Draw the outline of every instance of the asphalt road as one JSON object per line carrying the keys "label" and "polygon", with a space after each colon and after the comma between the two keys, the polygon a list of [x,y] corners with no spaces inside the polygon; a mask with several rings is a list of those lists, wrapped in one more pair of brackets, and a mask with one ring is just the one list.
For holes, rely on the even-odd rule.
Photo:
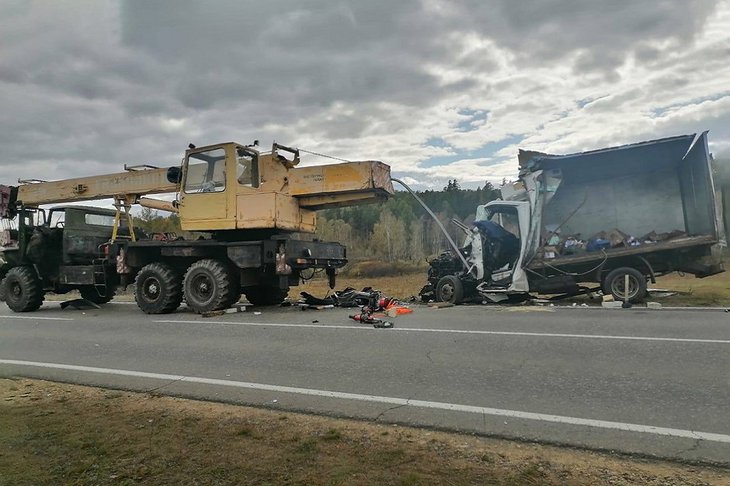
{"label": "asphalt road", "polygon": [[458,307],[437,310],[416,305],[415,313],[394,319],[394,329],[376,329],[348,320],[346,309],[300,311],[296,308],[249,308],[247,312],[205,319],[183,310],[171,315],[147,316],[131,304],[113,303],[95,311],[60,310],[58,303],[47,303],[38,313],[14,314],[3,305],[0,309],[0,375],[33,377],[286,409],[370,419],[390,423],[423,425],[483,434],[683,459],[730,463],[730,314],[718,311],[624,309]]}

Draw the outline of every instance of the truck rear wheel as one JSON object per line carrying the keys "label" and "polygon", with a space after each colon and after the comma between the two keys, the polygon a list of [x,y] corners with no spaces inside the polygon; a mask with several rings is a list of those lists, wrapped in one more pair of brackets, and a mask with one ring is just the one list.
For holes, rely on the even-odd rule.
{"label": "truck rear wheel", "polygon": [[172,312],[178,308],[182,300],[182,280],[177,272],[169,265],[165,263],[152,263],[142,267],[135,280],[135,299],[138,306],[142,311],[148,314],[163,314]]}
{"label": "truck rear wheel", "polygon": [[96,304],[105,304],[111,301],[114,297],[116,293],[116,289],[112,287],[106,287],[102,296],[100,294],[96,287],[92,286],[87,287],[81,287],[79,290],[82,298]]}
{"label": "truck rear wheel", "polygon": [[246,297],[251,304],[260,306],[280,305],[288,295],[288,290],[281,289],[277,287],[261,286],[251,286],[245,288],[244,291]]}
{"label": "truck rear wheel", "polygon": [[236,294],[238,283],[232,281],[231,272],[227,265],[214,259],[204,259],[193,263],[188,269],[184,278],[184,292],[187,305],[197,313],[203,313],[223,309],[231,305]]}
{"label": "truck rear wheel", "polygon": [[435,295],[437,301],[450,303],[454,304],[458,304],[462,302],[464,293],[462,281],[459,278],[453,275],[447,275],[439,279],[436,288]]}
{"label": "truck rear wheel", "polygon": [[642,273],[635,269],[630,267],[619,267],[608,273],[602,284],[602,288],[605,295],[611,294],[616,301],[626,301],[625,281],[627,274],[629,283],[628,290],[628,301],[631,303],[637,303],[643,301],[647,292],[647,279]]}
{"label": "truck rear wheel", "polygon": [[31,266],[19,266],[9,270],[2,282],[2,293],[9,308],[15,312],[24,312],[35,311],[41,306],[44,299],[44,293],[42,284],[35,271]]}

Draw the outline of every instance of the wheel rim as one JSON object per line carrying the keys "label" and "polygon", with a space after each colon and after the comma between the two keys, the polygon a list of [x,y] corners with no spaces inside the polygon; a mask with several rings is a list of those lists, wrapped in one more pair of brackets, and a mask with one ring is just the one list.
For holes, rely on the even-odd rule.
{"label": "wheel rim", "polygon": [[452,300],[455,292],[454,285],[450,283],[445,283],[441,288],[440,295],[442,302],[448,302]]}
{"label": "wheel rim", "polygon": [[[611,292],[614,296],[618,296],[622,298],[626,298],[625,289],[625,274],[622,274],[613,279],[611,283]],[[639,288],[639,283],[635,276],[629,275],[628,299],[632,299],[638,294]]]}
{"label": "wheel rim", "polygon": [[193,297],[201,302],[205,302],[209,300],[213,294],[214,284],[210,278],[206,275],[197,275],[191,280],[190,291]]}
{"label": "wheel rim", "polygon": [[17,282],[13,282],[13,283],[11,287],[11,295],[16,298],[19,298],[22,294],[22,286]]}
{"label": "wheel rim", "polygon": [[155,301],[160,298],[161,292],[161,286],[160,282],[157,278],[153,277],[148,277],[144,282],[142,289],[144,297],[149,301]]}

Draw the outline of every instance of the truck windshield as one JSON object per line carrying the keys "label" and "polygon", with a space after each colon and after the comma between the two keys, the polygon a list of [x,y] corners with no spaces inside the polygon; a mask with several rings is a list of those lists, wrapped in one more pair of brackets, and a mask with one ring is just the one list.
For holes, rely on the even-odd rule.
{"label": "truck windshield", "polygon": [[188,157],[185,185],[184,189],[186,193],[214,192],[221,192],[225,190],[225,150],[220,148],[192,154]]}
{"label": "truck windshield", "polygon": [[477,220],[487,220],[499,225],[510,233],[519,238],[520,236],[519,220],[517,210],[512,207],[491,207],[482,213],[482,218],[477,217]]}

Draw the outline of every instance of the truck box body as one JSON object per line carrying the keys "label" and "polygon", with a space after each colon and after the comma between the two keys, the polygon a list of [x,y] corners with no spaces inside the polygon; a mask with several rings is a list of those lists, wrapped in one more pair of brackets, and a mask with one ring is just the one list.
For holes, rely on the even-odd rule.
{"label": "truck box body", "polygon": [[[550,277],[562,271],[573,274],[576,281],[597,280],[587,272],[598,262],[621,257],[623,265],[633,259],[648,267],[647,276],[674,270],[681,270],[703,276],[722,271],[718,252],[713,250],[720,238],[709,150],[706,132],[698,135],[687,135],[562,156],[522,151],[520,155],[520,189],[506,188],[506,199],[527,201],[531,214],[522,263],[529,270],[541,272],[544,277]],[[568,252],[551,243],[559,242],[562,246],[568,237],[585,244],[599,240],[602,236],[612,240],[610,246],[600,249],[585,247]],[[525,290],[526,279],[517,271],[513,283],[514,290]],[[532,272],[533,290],[538,276]]]}
{"label": "truck box body", "polygon": [[711,169],[705,133],[696,138],[690,135],[565,156],[539,156],[532,158],[528,164],[533,167],[539,166],[545,171],[560,171],[562,179],[554,195],[546,205],[542,217],[543,227],[559,227],[563,235],[579,235],[583,238],[589,238],[598,232],[618,229],[637,238],[652,232],[661,233],[681,231],[690,236],[708,236],[716,240],[718,236]]}

